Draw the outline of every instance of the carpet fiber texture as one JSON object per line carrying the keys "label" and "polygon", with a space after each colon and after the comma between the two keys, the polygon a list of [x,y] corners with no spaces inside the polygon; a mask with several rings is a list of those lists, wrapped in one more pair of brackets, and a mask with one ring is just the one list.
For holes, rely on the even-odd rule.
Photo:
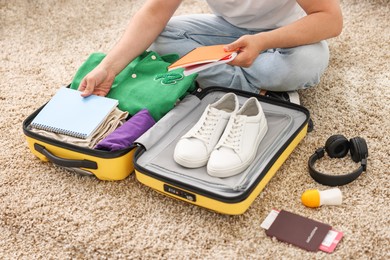
{"label": "carpet fiber texture", "polygon": [[[331,52],[330,65],[318,86],[300,92],[301,103],[310,110],[315,127],[301,142],[245,214],[237,216],[223,215],[164,196],[138,183],[133,174],[124,180],[115,182],[100,181],[96,178],[77,175],[39,160],[29,152],[22,130],[22,121],[51,97],[60,86],[70,83],[75,72],[91,52],[106,52],[117,42],[130,18],[141,7],[143,0],[61,0],[15,1],[0,0],[0,46],[1,50],[0,131],[0,259],[122,259],[126,258],[201,259],[390,259],[390,190],[389,151],[390,116],[390,5],[388,0],[345,0],[341,2],[345,19],[343,32],[339,37],[329,41]],[[322,146],[331,134],[343,134],[349,138],[357,136],[365,138],[369,147],[367,172],[350,184],[340,187],[343,194],[343,204],[339,206],[325,206],[315,209],[307,208],[300,203],[300,195],[307,189],[325,189],[330,188],[317,183],[308,175],[307,160],[317,147]],[[311,253],[268,237],[259,225],[273,208],[286,210],[327,223],[345,234],[332,255],[323,252]],[[348,159],[322,159],[316,168],[336,174],[351,171],[359,166]],[[178,10],[177,14],[210,12],[204,1],[187,0]]]}

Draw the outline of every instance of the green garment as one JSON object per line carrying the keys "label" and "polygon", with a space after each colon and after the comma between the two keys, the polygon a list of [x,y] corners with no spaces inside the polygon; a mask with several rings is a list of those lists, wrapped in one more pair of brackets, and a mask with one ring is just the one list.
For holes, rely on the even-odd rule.
{"label": "green garment", "polygon": [[[195,80],[198,74],[194,74],[187,76],[183,76],[183,69],[178,69],[168,72],[166,68],[180,57],[176,54],[161,56],[155,52],[146,51],[136,58],[117,75],[110,91],[107,96],[119,100],[118,108],[124,111],[128,111],[131,116],[143,109],[147,109],[155,120],[157,121],[173,108],[178,99],[182,98],[187,94],[195,89]],[[71,89],[77,89],[82,79],[101,62],[106,55],[102,53],[92,53],[89,57],[81,66],[78,70],[71,84]]]}

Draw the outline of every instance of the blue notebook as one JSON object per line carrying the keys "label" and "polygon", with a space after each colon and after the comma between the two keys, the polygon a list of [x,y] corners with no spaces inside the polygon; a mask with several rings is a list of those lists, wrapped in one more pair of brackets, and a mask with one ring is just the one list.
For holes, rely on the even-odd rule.
{"label": "blue notebook", "polygon": [[104,122],[107,117],[115,108],[118,104],[118,101],[110,98],[93,95],[83,98],[80,91],[62,87],[57,92],[43,108],[33,120],[31,126],[35,128],[61,134],[63,134],[79,138],[85,139],[92,135],[97,128]]}

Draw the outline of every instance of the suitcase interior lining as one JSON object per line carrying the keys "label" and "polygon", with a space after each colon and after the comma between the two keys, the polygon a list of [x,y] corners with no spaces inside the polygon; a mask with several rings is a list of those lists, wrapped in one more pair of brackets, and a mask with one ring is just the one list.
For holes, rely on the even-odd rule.
{"label": "suitcase interior lining", "polygon": [[[286,144],[296,132],[305,122],[307,116],[302,111],[264,101],[261,102],[268,124],[268,131],[261,143],[254,161],[243,173],[227,178],[218,178],[209,176],[206,171],[206,167],[190,169],[181,166],[173,160],[173,152],[177,142],[199,119],[208,104],[213,103],[226,93],[222,91],[209,92],[201,101],[197,96],[189,95],[164,117],[157,124],[141,137],[136,142],[144,146],[146,150],[136,161],[137,164],[156,175],[176,180],[187,185],[194,186],[207,191],[226,197],[234,197],[246,191],[257,179],[265,174],[264,171],[275,156],[281,153]],[[241,106],[247,98],[242,96],[238,96]]]}

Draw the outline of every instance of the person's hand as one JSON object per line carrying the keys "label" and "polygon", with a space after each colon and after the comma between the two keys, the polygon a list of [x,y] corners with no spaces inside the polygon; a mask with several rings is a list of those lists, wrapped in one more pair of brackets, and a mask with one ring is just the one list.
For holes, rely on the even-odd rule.
{"label": "person's hand", "polygon": [[234,60],[228,63],[230,65],[235,66],[246,67],[250,67],[261,52],[262,51],[257,35],[246,35],[241,37],[235,41],[229,44],[224,47],[225,51],[233,51],[237,50],[238,54]]}
{"label": "person's hand", "polygon": [[106,69],[101,69],[103,68],[96,67],[96,68],[86,75],[81,82],[79,86],[78,90],[82,91],[82,92],[81,96],[86,97],[92,94],[98,95],[99,96],[106,96],[110,90],[112,86],[113,82],[115,78],[115,73]]}

